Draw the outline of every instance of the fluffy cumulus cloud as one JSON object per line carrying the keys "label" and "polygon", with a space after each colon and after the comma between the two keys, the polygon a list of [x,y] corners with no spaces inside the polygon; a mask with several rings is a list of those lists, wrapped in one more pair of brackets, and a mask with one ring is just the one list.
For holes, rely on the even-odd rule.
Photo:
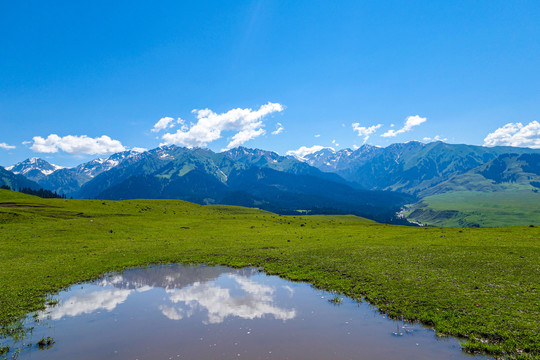
{"label": "fluffy cumulus cloud", "polygon": [[353,131],[357,132],[357,135],[364,138],[362,143],[364,143],[369,139],[370,135],[376,132],[382,125],[380,124],[375,125],[367,127],[360,126],[360,124],[358,123],[353,123],[352,125]]}
{"label": "fluffy cumulus cloud", "polygon": [[100,137],[92,138],[85,135],[79,136],[74,136],[70,135],[62,137],[55,134],[51,134],[46,138],[44,138],[39,136],[33,137],[33,145],[30,147],[33,151],[43,153],[55,153],[59,151],[63,151],[72,154],[86,154],[93,155],[114,153],[126,150],[120,141],[111,139],[109,136],[104,135]]}
{"label": "fluffy cumulus cloud", "polygon": [[423,141],[429,142],[444,141],[448,140],[446,139],[448,138],[443,138],[438,135],[436,135],[436,136],[432,138],[430,137],[425,137],[424,136]]}
{"label": "fluffy cumulus cloud", "polygon": [[154,125],[153,129],[150,130],[153,132],[159,132],[159,131],[174,127],[175,123],[183,123],[183,120],[179,118],[176,122],[175,119],[171,117],[163,117],[155,124]]}
{"label": "fluffy cumulus cloud", "polygon": [[281,133],[284,129],[284,128],[281,123],[277,123],[276,126],[276,130],[272,132],[272,135],[277,135]]}
{"label": "fluffy cumulus cloud", "polygon": [[146,152],[147,151],[149,150],[147,148],[137,147],[133,147],[131,150],[135,152],[142,153]]}
{"label": "fluffy cumulus cloud", "polygon": [[272,103],[270,102],[260,107],[257,111],[249,108],[243,109],[239,108],[230,110],[225,113],[217,114],[209,109],[197,110],[193,110],[197,118],[197,122],[189,126],[185,126],[173,133],[167,133],[163,135],[164,144],[172,144],[181,145],[189,147],[201,147],[221,138],[224,131],[232,131],[236,133],[227,145],[227,150],[236,147],[252,139],[265,134],[264,126],[263,122],[264,118],[270,114],[283,111],[284,107],[278,103]]}
{"label": "fluffy cumulus cloud", "polygon": [[318,145],[315,145],[311,147],[301,146],[299,149],[295,150],[291,150],[286,153],[286,155],[293,156],[297,158],[303,158],[307,155],[317,152],[324,149],[328,149],[332,151],[336,151],[334,149],[330,147],[326,147]]}
{"label": "fluffy cumulus cloud", "polygon": [[540,148],[540,123],[536,121],[533,121],[524,126],[522,123],[509,123],[489,134],[487,136],[484,140],[484,146],[512,146],[519,147]]}
{"label": "fluffy cumulus cloud", "polygon": [[394,137],[400,134],[410,131],[414,127],[418,126],[423,123],[427,121],[427,118],[418,116],[419,115],[414,115],[416,116],[411,116],[407,117],[405,124],[401,129],[395,130],[391,129],[381,135],[383,137]]}
{"label": "fluffy cumulus cloud", "polygon": [[7,143],[3,142],[1,143],[0,144],[0,148],[3,149],[9,150],[11,149],[15,149],[16,147],[17,146],[8,145]]}

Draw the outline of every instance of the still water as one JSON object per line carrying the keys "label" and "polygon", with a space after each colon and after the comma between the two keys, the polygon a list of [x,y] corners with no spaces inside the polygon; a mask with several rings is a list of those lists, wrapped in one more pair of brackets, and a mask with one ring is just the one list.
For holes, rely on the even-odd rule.
{"label": "still water", "polygon": [[[343,298],[340,305],[330,302],[336,295],[315,289],[308,284],[288,282],[275,276],[268,276],[256,269],[233,269],[222,267],[168,265],[127,270],[94,282],[76,285],[56,296],[59,302],[38,315],[34,330],[26,338],[11,346],[22,348],[19,359],[228,359],[473,359],[460,350],[459,341],[452,338],[437,338],[433,331],[419,325],[393,321],[381,315],[370,305]],[[36,344],[43,337],[52,337],[55,342],[50,348],[41,350]],[[29,317],[28,321],[32,323],[36,317]]]}

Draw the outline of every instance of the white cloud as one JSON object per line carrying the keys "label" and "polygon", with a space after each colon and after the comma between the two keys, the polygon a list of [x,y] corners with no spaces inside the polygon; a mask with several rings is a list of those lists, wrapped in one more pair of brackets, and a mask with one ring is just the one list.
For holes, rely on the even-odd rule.
{"label": "white cloud", "polygon": [[355,144],[351,147],[353,147],[353,150],[358,150],[360,147],[357,145]]}
{"label": "white cloud", "polygon": [[34,151],[42,153],[55,153],[60,150],[72,154],[87,154],[91,155],[102,154],[108,154],[127,150],[120,141],[111,139],[109,136],[104,135],[100,137],[92,138],[85,135],[79,136],[74,136],[70,135],[62,137],[55,134],[50,134],[46,139],[39,136],[33,137],[33,145],[29,148]]}
{"label": "white cloud", "polygon": [[322,135],[319,134],[314,135],[315,138],[318,138]]}
{"label": "white cloud", "polygon": [[8,150],[11,149],[15,149],[16,147],[17,146],[9,145],[8,144],[3,142],[4,143],[0,143],[0,148]]}
{"label": "white cloud", "polygon": [[298,148],[300,149],[287,151],[286,155],[293,156],[301,159],[305,157],[305,156],[319,151],[325,149],[329,149],[333,151],[335,151],[334,149],[330,147],[326,147],[318,145],[315,145],[311,147],[300,146],[302,147]]}
{"label": "white cloud", "polygon": [[358,136],[363,136],[364,138],[363,143],[364,143],[368,140],[370,135],[376,132],[382,125],[380,124],[375,125],[368,127],[361,127],[359,123],[353,123],[352,125],[353,131],[356,131]]}
{"label": "white cloud", "polygon": [[261,128],[256,129],[248,128],[237,133],[233,136],[232,141],[228,144],[226,149],[230,149],[235,148],[252,139],[265,134],[265,130]]}
{"label": "white cloud", "polygon": [[215,113],[209,109],[197,110],[193,110],[197,117],[198,121],[189,127],[185,127],[179,130],[175,133],[167,133],[163,135],[164,144],[172,144],[181,145],[189,147],[201,147],[222,137],[221,133],[224,131],[237,131],[227,146],[227,149],[231,149],[265,133],[263,119],[268,115],[275,112],[280,112],[285,109],[281,104],[269,102],[255,111],[249,108],[243,109],[237,108],[221,114]]}
{"label": "white cloud", "polygon": [[[165,129],[174,127],[175,123],[175,119],[171,117],[163,117],[155,124],[154,125],[153,129],[150,130],[153,132],[158,132]],[[178,118],[178,123],[183,123],[183,119]]]}
{"label": "white cloud", "polygon": [[420,115],[414,115],[416,116],[411,116],[407,117],[405,124],[402,129],[395,130],[391,129],[381,135],[383,137],[394,137],[398,135],[399,134],[404,133],[409,131],[414,127],[419,125],[427,121],[427,118],[423,117],[418,116]]}
{"label": "white cloud", "polygon": [[333,141],[332,139],[332,144],[333,144],[337,147],[340,145],[336,142],[335,138]]}
{"label": "white cloud", "polygon": [[146,148],[137,147],[133,147],[131,150],[136,152],[141,153],[148,151],[148,149]]}
{"label": "white cloud", "polygon": [[272,132],[272,135],[277,135],[281,133],[284,129],[284,128],[281,123],[277,123],[276,126],[276,130]]}
{"label": "white cloud", "polygon": [[436,136],[432,138],[428,137],[424,137],[423,140],[424,141],[428,142],[445,141],[448,139],[446,138],[442,138],[438,135],[436,135]]}
{"label": "white cloud", "polygon": [[509,123],[500,128],[496,129],[493,133],[488,134],[484,141],[484,146],[512,146],[519,147],[540,148],[540,123],[536,121],[533,121],[524,126],[522,123]]}

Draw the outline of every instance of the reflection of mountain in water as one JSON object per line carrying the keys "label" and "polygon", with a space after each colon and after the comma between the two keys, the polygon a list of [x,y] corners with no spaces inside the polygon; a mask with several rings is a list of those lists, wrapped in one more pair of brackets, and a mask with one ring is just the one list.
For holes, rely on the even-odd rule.
{"label": "reflection of mountain in water", "polygon": [[178,320],[198,315],[203,323],[220,323],[229,316],[251,319],[267,316],[282,320],[293,319],[296,314],[294,309],[290,310],[279,308],[274,304],[275,288],[252,280],[252,276],[259,271],[254,268],[236,270],[223,267],[164,265],[151,267],[127,270],[120,274],[110,276],[97,282],[91,287],[92,291],[78,293],[60,302],[58,306],[51,308],[44,316],[50,319],[58,320],[66,316],[74,317],[100,310],[112,311],[119,305],[125,302],[132,294],[141,293],[155,289],[164,289],[168,295],[157,308],[167,319]]}
{"label": "reflection of mountain in water", "polygon": [[112,275],[100,281],[99,285],[112,285],[117,288],[124,289],[138,289],[150,287],[160,287],[168,290],[182,288],[196,282],[206,282],[216,279],[221,275],[225,273],[234,273],[242,276],[249,277],[258,272],[256,268],[238,269],[234,269],[218,266],[212,267],[201,265],[179,265],[171,264],[169,265],[161,265],[144,268],[130,269],[126,270],[119,275]]}

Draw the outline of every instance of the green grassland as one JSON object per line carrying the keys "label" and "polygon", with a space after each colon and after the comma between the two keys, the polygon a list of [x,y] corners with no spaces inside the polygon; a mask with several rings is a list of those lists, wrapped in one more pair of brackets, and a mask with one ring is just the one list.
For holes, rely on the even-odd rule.
{"label": "green grassland", "polygon": [[47,296],[75,283],[95,278],[105,272],[149,264],[181,262],[263,267],[266,272],[298,281],[305,281],[323,289],[334,290],[357,299],[365,299],[390,316],[416,320],[434,327],[439,334],[449,334],[464,337],[464,349],[471,351],[486,351],[494,355],[516,358],[540,358],[540,227],[470,228],[419,228],[385,225],[352,216],[281,216],[259,210],[225,206],[203,206],[174,200],[144,200],[118,201],[41,199],[8,191],[0,191],[0,323],[5,334],[10,330],[9,323],[43,307]]}
{"label": "green grassland", "polygon": [[540,193],[526,189],[514,190],[495,192],[465,191],[456,191],[430,196],[423,198],[420,202],[409,208],[406,217],[410,220],[430,225],[458,227],[477,226],[485,227],[496,226],[511,226],[535,224],[540,225]]}

